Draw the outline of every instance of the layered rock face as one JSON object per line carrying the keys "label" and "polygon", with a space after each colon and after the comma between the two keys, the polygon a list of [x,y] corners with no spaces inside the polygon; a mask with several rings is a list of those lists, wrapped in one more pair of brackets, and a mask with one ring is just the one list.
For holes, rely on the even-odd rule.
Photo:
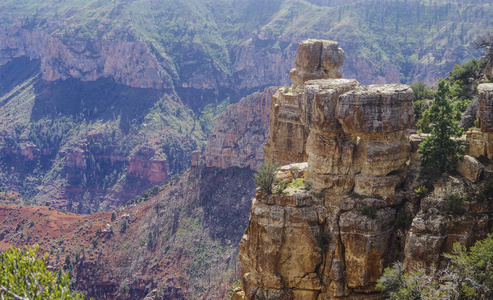
{"label": "layered rock face", "polygon": [[[452,244],[458,240],[468,245],[487,234],[490,220],[485,205],[471,203],[464,206],[468,214],[460,219],[470,225],[461,226],[447,209],[446,200],[454,190],[479,189],[470,181],[478,181],[482,174],[473,170],[476,162],[473,156],[466,160],[467,178],[444,179],[436,184],[435,190],[422,200],[414,191],[420,183],[415,178],[420,159],[416,149],[423,137],[409,135],[413,128],[413,93],[409,86],[398,84],[361,86],[356,80],[338,79],[338,65],[330,71],[313,72],[318,69],[323,70],[324,61],[338,62],[343,55],[335,42],[309,40],[300,44],[296,69],[290,73],[296,75],[291,88],[278,89],[271,103],[270,134],[265,149],[265,161],[285,166],[277,176],[281,183],[272,195],[258,190],[252,205],[248,229],[240,244],[241,280],[243,290],[236,293],[236,299],[381,299],[375,286],[385,267],[404,256],[411,269],[417,267],[439,267],[443,262],[442,252],[451,250]],[[312,70],[306,67],[310,59],[314,60]],[[486,103],[493,103],[488,93]],[[492,144],[482,139],[484,145]],[[434,207],[443,207],[440,212]]]}
{"label": "layered rock face", "polygon": [[338,43],[330,41],[316,40],[309,40],[300,43],[296,58],[296,68],[290,71],[290,78],[293,82],[293,86],[279,91],[274,95],[271,103],[270,132],[269,138],[266,144],[265,153],[265,158],[267,162],[275,162],[281,164],[306,161],[305,145],[308,134],[308,129],[304,120],[305,114],[300,110],[305,106],[303,102],[310,101],[302,98],[304,94],[300,92],[303,88],[305,81],[310,80],[334,78],[340,78],[341,76],[337,69],[344,63],[344,53],[342,49],[338,47]]}
{"label": "layered rock face", "polygon": [[113,41],[102,40],[98,41],[80,40],[50,35],[41,30],[28,30],[16,27],[0,30],[0,66],[15,58],[25,56],[31,59],[41,59],[42,78],[46,81],[55,81],[60,79],[75,78],[85,81],[93,81],[101,77],[113,77],[118,82],[133,87],[158,89],[171,87],[171,81],[166,79],[157,60],[150,52],[147,46],[143,42]]}
{"label": "layered rock face", "polygon": [[303,85],[306,81],[314,79],[342,78],[342,75],[338,72],[339,67],[343,65],[345,56],[343,50],[339,47],[337,42],[320,40],[309,40],[300,42],[296,58],[296,68],[292,69],[290,73],[290,79],[293,83],[293,87],[296,88]]}
{"label": "layered rock face", "polygon": [[466,132],[467,144],[467,151],[471,156],[488,158],[489,160],[493,159],[493,84],[489,83],[490,84],[479,84],[478,89],[479,115],[481,122],[481,126],[480,130],[474,130]]}
{"label": "layered rock face", "polygon": [[231,167],[249,167],[252,169],[258,169],[264,159],[263,146],[264,148],[268,136],[269,114],[270,101],[276,90],[273,86],[265,89],[262,93],[258,92],[244,98],[237,103],[229,106],[224,113],[218,116],[216,123],[215,130],[209,137],[204,155],[207,167],[216,167],[224,169]]}

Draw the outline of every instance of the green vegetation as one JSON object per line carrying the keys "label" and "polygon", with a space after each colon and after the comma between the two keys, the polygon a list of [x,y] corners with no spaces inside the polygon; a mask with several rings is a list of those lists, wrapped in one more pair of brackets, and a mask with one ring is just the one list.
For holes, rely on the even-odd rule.
{"label": "green vegetation", "polygon": [[303,178],[298,178],[296,179],[287,186],[289,186],[295,188],[300,188],[309,189],[310,187],[310,183]]}
{"label": "green vegetation", "polygon": [[289,184],[293,181],[289,179],[287,180],[281,181],[281,182],[276,185],[275,184],[274,191],[277,194],[281,194],[289,185]]}
{"label": "green vegetation", "polygon": [[446,197],[445,202],[445,209],[450,213],[461,215],[462,214],[466,211],[464,207],[465,197],[465,195],[461,194],[453,194]]}
{"label": "green vegetation", "polygon": [[422,100],[432,100],[434,97],[434,91],[427,86],[426,83],[421,82],[417,82],[411,85],[412,90],[413,88],[414,98],[414,102],[416,102]]}
{"label": "green vegetation", "polygon": [[438,89],[435,96],[435,100],[428,110],[423,113],[423,119],[429,125],[430,133],[419,146],[418,152],[421,154],[421,162],[420,177],[431,180],[439,178],[446,173],[454,170],[456,165],[457,155],[464,150],[464,146],[459,146],[457,142],[451,137],[461,137],[463,130],[457,126],[460,115],[455,113],[449,98],[449,85],[442,79],[438,85]]}
{"label": "green vegetation", "polygon": [[401,212],[397,214],[395,220],[394,219],[394,224],[396,228],[408,228],[412,223],[412,217],[408,216],[405,212]]}
{"label": "green vegetation", "polygon": [[233,299],[234,293],[237,288],[241,286],[241,284],[240,280],[237,280],[231,287],[230,291],[228,293],[228,299],[231,300]]}
{"label": "green vegetation", "polygon": [[492,266],[493,258],[493,235],[490,234],[486,239],[479,241],[467,251],[463,245],[455,242],[452,254],[443,254],[446,258],[450,259],[450,265],[444,269],[437,272],[436,276],[433,274],[428,275],[423,271],[419,271],[406,274],[404,266],[400,263],[396,263],[392,268],[386,268],[383,275],[378,281],[377,288],[385,292],[389,299],[401,300],[428,299],[491,299],[493,296],[493,270]]}
{"label": "green vegetation", "polygon": [[420,186],[414,190],[414,192],[419,198],[423,198],[428,192],[428,188],[427,190],[426,186],[422,185]]}
{"label": "green vegetation", "polygon": [[298,178],[294,180],[290,179],[289,179],[282,181],[274,186],[273,190],[275,194],[287,193],[285,194],[295,193],[299,193],[310,190],[311,186],[311,183],[305,180],[305,178]]}
{"label": "green vegetation", "polygon": [[476,128],[480,128],[481,126],[481,122],[480,118],[478,118],[474,121],[474,125]]}
{"label": "green vegetation", "polygon": [[256,185],[269,194],[271,194],[273,190],[273,186],[275,179],[275,175],[278,169],[277,165],[265,163],[260,166],[260,168],[258,172],[254,174],[254,181]]}
{"label": "green vegetation", "polygon": [[153,187],[152,188],[145,191],[142,196],[138,196],[127,203],[130,204],[135,204],[139,203],[143,201],[148,201],[152,195],[153,196],[158,195],[162,187],[157,185]]}
{"label": "green vegetation", "polygon": [[123,219],[120,224],[120,233],[125,233],[129,225],[129,223],[128,219]]}
{"label": "green vegetation", "polygon": [[39,299],[84,299],[84,295],[74,293],[70,291],[70,281],[68,273],[61,275],[61,271],[53,272],[47,270],[46,263],[48,259],[48,253],[42,259],[39,255],[39,245],[34,248],[30,248],[26,247],[23,251],[12,247],[0,254],[0,294],[3,299],[11,300],[30,299],[34,300]]}
{"label": "green vegetation", "polygon": [[414,118],[418,128],[422,127],[420,121],[423,113],[427,108],[428,109],[431,104],[432,100],[434,97],[434,91],[428,87],[425,83],[421,82],[417,82],[411,85],[411,87],[413,89],[414,95],[413,105],[414,111]]}
{"label": "green vegetation", "polygon": [[[139,194],[152,187],[150,182],[128,173],[129,163],[132,159],[154,159],[166,161],[168,167],[166,176],[172,176],[186,170],[191,165],[191,152],[204,147],[206,137],[198,123],[194,122],[195,114],[181,102],[176,94],[167,92],[133,88],[115,83],[113,79],[100,79],[93,82],[83,82],[70,79],[51,85],[44,84],[39,76],[39,63],[31,65],[20,58],[0,67],[0,78],[8,77],[7,72],[16,74],[10,86],[14,90],[0,95],[0,101],[5,109],[0,113],[2,121],[0,125],[7,134],[0,142],[0,185],[10,190],[18,191],[33,204],[50,204],[52,197],[39,196],[40,189],[47,186],[61,186],[73,190],[80,190],[79,194],[72,194],[66,208],[71,212],[89,213],[108,208],[108,196],[125,186],[133,185]],[[25,150],[33,149],[30,160],[20,153]],[[23,82],[27,76],[37,66],[32,80]],[[84,194],[96,190],[103,191],[84,198]],[[119,204],[125,204],[124,196]]]}

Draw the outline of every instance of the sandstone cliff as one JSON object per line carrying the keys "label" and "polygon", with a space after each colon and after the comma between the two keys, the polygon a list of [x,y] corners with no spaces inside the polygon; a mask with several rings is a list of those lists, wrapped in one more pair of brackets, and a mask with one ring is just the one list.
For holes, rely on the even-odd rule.
{"label": "sandstone cliff", "polygon": [[230,167],[249,167],[256,170],[264,160],[263,150],[268,134],[269,109],[272,96],[277,89],[273,87],[265,89],[262,93],[258,92],[244,98],[237,103],[229,106],[224,113],[218,116],[214,131],[209,137],[204,155],[207,167],[216,167],[226,169]]}
{"label": "sandstone cliff", "polygon": [[15,58],[26,56],[30,59],[39,59],[41,63],[42,78],[46,81],[51,82],[61,79],[76,78],[85,81],[93,81],[102,77],[112,77],[119,83],[138,88],[153,88],[158,89],[171,87],[171,79],[162,68],[155,57],[151,53],[147,45],[139,41],[133,41],[83,40],[61,36],[51,35],[42,30],[30,30],[24,29],[18,26],[0,29],[0,66],[5,64]]}
{"label": "sandstone cliff", "polygon": [[[482,188],[481,178],[491,176],[488,170],[492,164],[488,150],[491,145],[488,130],[490,120],[493,86],[481,85],[479,89],[480,109],[483,133],[467,133],[468,154],[458,170],[462,176],[449,177],[436,182],[431,193],[421,195],[413,191],[422,183],[416,180],[419,158],[417,146],[423,137],[409,134],[413,132],[413,93],[409,86],[398,84],[360,86],[356,80],[334,79],[345,55],[335,42],[308,40],[300,44],[297,57],[297,65],[291,74],[297,76],[290,89],[278,89],[271,103],[270,133],[265,149],[266,162],[285,165],[277,176],[279,181],[284,180],[275,194],[267,194],[258,190],[252,204],[247,234],[243,236],[240,245],[241,278],[242,290],[236,290],[235,299],[381,299],[375,285],[385,267],[397,260],[404,260],[409,269],[424,267],[441,267],[445,262],[440,254],[451,249],[456,240],[470,246],[475,240],[486,237],[491,221],[489,206],[477,197]],[[449,198],[465,197],[461,206],[462,217],[449,207]],[[329,71],[316,72],[325,64],[331,66]],[[320,45],[332,45],[330,50]],[[307,68],[311,61],[314,67]]]}

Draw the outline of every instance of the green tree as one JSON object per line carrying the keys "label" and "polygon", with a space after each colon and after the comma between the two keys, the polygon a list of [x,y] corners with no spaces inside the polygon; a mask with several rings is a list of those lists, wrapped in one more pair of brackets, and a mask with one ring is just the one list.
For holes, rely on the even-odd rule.
{"label": "green tree", "polygon": [[415,102],[420,100],[433,99],[434,93],[430,88],[428,88],[427,84],[423,82],[415,82],[415,83],[411,85],[414,95],[414,100]]}
{"label": "green tree", "polygon": [[273,186],[275,179],[275,174],[278,168],[277,166],[278,165],[265,163],[260,166],[260,168],[258,172],[254,174],[254,181],[256,184],[258,186],[263,190],[270,194],[272,193]]}
{"label": "green tree", "polygon": [[397,300],[432,299],[492,299],[493,295],[493,234],[490,234],[486,239],[479,241],[467,251],[465,247],[458,243],[453,244],[453,254],[443,254],[446,258],[450,259],[450,265],[434,274],[427,274],[422,270],[409,273],[405,273],[405,267],[400,263],[395,263],[392,268],[386,268],[383,275],[378,281],[377,288],[385,292],[388,298]]}
{"label": "green tree", "polygon": [[411,85],[414,95],[413,105],[414,107],[414,114],[418,129],[421,129],[422,115],[425,110],[429,108],[430,104],[429,104],[434,97],[434,91],[427,86],[426,83],[421,82],[417,82]]}
{"label": "green tree", "polygon": [[44,258],[39,258],[39,245],[32,249],[27,247],[22,251],[13,247],[0,254],[0,298],[8,300],[23,300],[60,299],[69,300],[84,299],[84,295],[70,292],[69,274],[60,275],[58,272],[52,272],[47,269],[45,263],[49,257],[47,253]]}
{"label": "green tree", "polygon": [[489,234],[487,238],[477,242],[467,251],[466,247],[456,242],[453,247],[453,254],[443,254],[446,258],[450,259],[451,263],[450,272],[456,276],[458,291],[463,299],[492,299],[493,295],[493,234]]}
{"label": "green tree", "polygon": [[427,179],[432,179],[441,177],[442,175],[455,169],[456,163],[457,155],[464,150],[452,137],[460,137],[464,131],[457,125],[461,115],[454,112],[452,103],[448,97],[449,93],[449,85],[442,79],[438,85],[438,89],[435,95],[435,100],[429,109],[424,112],[423,117],[429,125],[430,133],[420,145],[418,151],[421,155],[421,162],[420,177]]}
{"label": "green tree", "polygon": [[493,61],[493,32],[488,32],[478,37],[473,43],[474,46],[479,49],[483,48],[487,49],[485,51],[485,57],[486,61],[491,62]]}

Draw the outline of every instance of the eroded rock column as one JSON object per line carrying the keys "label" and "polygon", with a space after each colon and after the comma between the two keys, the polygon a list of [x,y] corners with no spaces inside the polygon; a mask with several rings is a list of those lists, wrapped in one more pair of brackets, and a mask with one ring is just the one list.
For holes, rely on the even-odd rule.
{"label": "eroded rock column", "polygon": [[265,147],[265,161],[269,163],[276,163],[283,165],[295,162],[305,162],[307,158],[305,150],[309,129],[303,117],[303,89],[305,84],[308,80],[337,78],[341,78],[338,68],[344,64],[344,51],[339,47],[337,42],[321,40],[308,40],[300,43],[296,58],[296,68],[291,70],[290,78],[293,83],[292,87],[286,87],[279,89],[272,99],[270,114],[269,137]]}
{"label": "eroded rock column", "polygon": [[[396,250],[393,246],[395,216],[397,207],[403,200],[400,187],[405,178],[411,147],[406,133],[413,125],[413,91],[405,84],[361,86],[355,79],[326,79],[337,75],[332,66],[338,67],[343,56],[333,42],[309,40],[300,44],[296,68],[291,73],[292,87],[278,90],[271,103],[270,135],[265,148],[265,161],[282,165],[305,162],[306,171],[292,170],[292,178],[285,177],[286,170],[304,164],[297,164],[283,169],[282,180],[288,180],[288,186],[271,195],[258,191],[252,205],[248,230],[240,244],[240,260],[242,268],[242,287],[246,299],[333,299],[341,297],[362,297],[367,300],[380,297],[374,287],[385,266],[394,261]],[[292,188],[303,182],[308,183],[309,187],[299,190]],[[324,53],[333,53],[326,60]]]}
{"label": "eroded rock column", "polygon": [[413,126],[413,92],[408,85],[392,84],[394,85],[375,85],[360,87],[341,96],[337,108],[336,113],[347,139],[353,141],[356,145],[354,164],[361,167],[361,173],[355,176],[355,183],[354,192],[359,195],[368,196],[373,196],[389,200],[395,196],[395,189],[398,184],[403,181],[406,163],[409,158],[411,148],[405,132]]}
{"label": "eroded rock column", "polygon": [[359,86],[357,80],[339,79],[332,80],[315,80],[306,82],[303,97],[303,116],[310,133],[307,139],[307,144],[306,148],[308,165],[309,165],[307,177],[312,182],[312,186],[315,190],[330,189],[336,192],[348,192],[353,188],[354,184],[353,176],[360,171],[360,167],[354,164],[354,155],[356,144],[354,139],[345,135],[341,124],[337,118],[336,113],[337,107],[339,103],[339,97],[343,94],[354,89]]}

